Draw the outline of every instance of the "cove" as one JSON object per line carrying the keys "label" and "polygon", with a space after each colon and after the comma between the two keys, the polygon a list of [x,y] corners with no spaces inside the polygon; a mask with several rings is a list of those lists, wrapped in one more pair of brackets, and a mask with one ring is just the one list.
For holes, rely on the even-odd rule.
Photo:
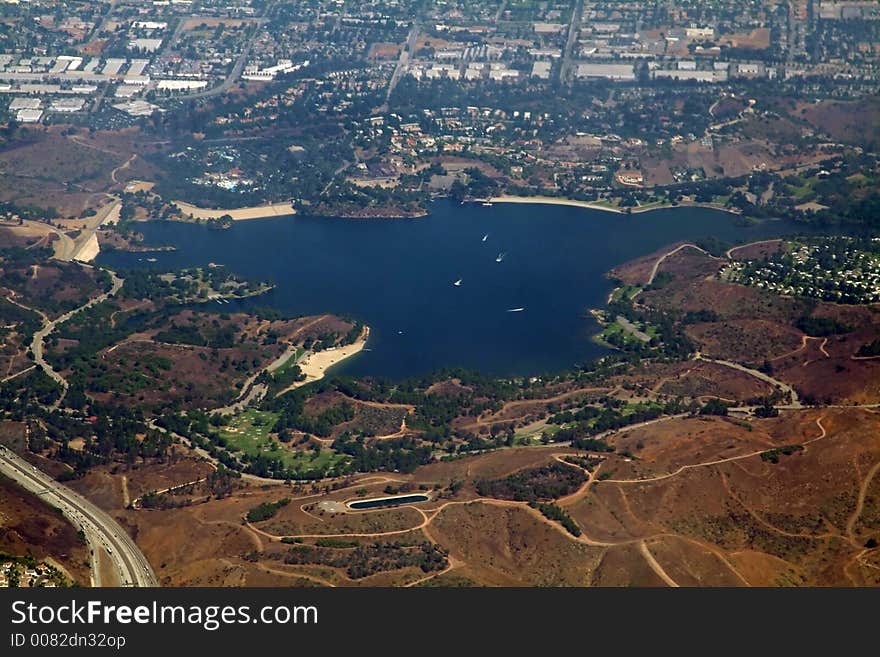
{"label": "cove", "polygon": [[491,207],[442,199],[432,203],[430,215],[416,219],[345,219],[293,216],[236,222],[228,231],[177,222],[149,222],[138,227],[150,245],[173,245],[178,250],[152,253],[106,252],[96,262],[114,269],[147,268],[162,270],[221,264],[245,278],[274,281],[278,287],[261,297],[216,307],[217,312],[267,305],[289,315],[334,313],[364,322],[372,329],[367,349],[338,366],[339,372],[354,376],[378,376],[396,379],[425,375],[440,368],[464,367],[493,375],[536,375],[564,370],[607,353],[589,338],[600,329],[586,310],[603,306],[613,284],[604,275],[612,267],[677,241],[715,237],[731,243],[764,239],[804,231],[802,226],[787,221],[768,221],[745,227],[732,214],[703,208],[682,207],[628,215],[575,207],[496,203]]}

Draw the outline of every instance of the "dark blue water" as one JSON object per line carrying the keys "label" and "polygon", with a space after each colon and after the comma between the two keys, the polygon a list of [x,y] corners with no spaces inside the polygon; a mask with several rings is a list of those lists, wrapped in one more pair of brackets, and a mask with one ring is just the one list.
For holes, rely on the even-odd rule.
{"label": "dark blue water", "polygon": [[[271,293],[242,305],[267,305],[292,315],[335,313],[366,322],[373,330],[366,350],[340,366],[339,371],[356,376],[377,375],[398,378],[419,375],[444,367],[462,366],[494,374],[537,374],[565,369],[605,353],[589,337],[599,329],[586,309],[603,306],[612,285],[603,275],[612,267],[676,241],[714,236],[729,242],[761,239],[797,231],[791,222],[773,221],[750,227],[736,226],[736,217],[726,213],[698,208],[677,208],[628,216],[574,207],[496,204],[492,208],[441,200],[432,204],[432,215],[420,219],[352,220],[297,216],[238,222],[230,230],[211,230],[191,224],[155,221],[141,227],[149,244],[174,245],[179,250],[149,254],[158,260],[147,264],[145,254],[115,252],[100,255],[98,262],[113,268],[148,267],[167,269],[221,263],[239,275],[256,280],[272,279],[278,286]],[[232,303],[216,308],[230,311],[242,306]],[[495,261],[500,252],[506,254],[500,263]]]}
{"label": "dark blue water", "polygon": [[427,495],[421,494],[402,496],[387,498],[379,498],[354,502],[349,503],[349,508],[358,510],[374,508],[426,501],[430,499]]}

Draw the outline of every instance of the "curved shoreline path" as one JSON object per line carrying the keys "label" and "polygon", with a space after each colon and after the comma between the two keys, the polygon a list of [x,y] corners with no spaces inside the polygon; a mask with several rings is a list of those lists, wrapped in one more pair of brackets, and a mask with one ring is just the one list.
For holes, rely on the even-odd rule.
{"label": "curved shoreline path", "polygon": [[60,509],[67,519],[84,533],[91,553],[92,586],[112,586],[114,584],[102,582],[99,560],[108,559],[113,565],[121,586],[152,587],[158,585],[155,575],[148,561],[133,540],[113,518],[78,493],[57,482],[7,449],[0,446],[0,471],[21,486],[50,504]]}
{"label": "curved shoreline path", "polygon": [[693,361],[699,361],[710,362],[738,370],[763,381],[777,388],[790,395],[791,403],[786,405],[777,405],[776,408],[795,409],[802,409],[803,405],[800,400],[798,394],[792,386],[782,381],[772,377],[762,372],[731,361],[709,358],[698,352],[693,357]]}
{"label": "curved shoreline path", "polygon": [[[38,310],[32,308],[28,309],[39,314],[44,320],[44,326],[34,334],[30,347],[33,354],[35,363],[51,378],[62,387],[62,395],[49,407],[53,410],[58,409],[69,388],[67,381],[44,359],[44,346],[45,338],[53,332],[57,326],[67,321],[73,316],[98,304],[117,294],[124,284],[124,280],[111,271],[107,270],[112,280],[111,289],[79,307],[64,314],[54,320],[49,320],[45,314]],[[86,267],[90,265],[80,264]]]}

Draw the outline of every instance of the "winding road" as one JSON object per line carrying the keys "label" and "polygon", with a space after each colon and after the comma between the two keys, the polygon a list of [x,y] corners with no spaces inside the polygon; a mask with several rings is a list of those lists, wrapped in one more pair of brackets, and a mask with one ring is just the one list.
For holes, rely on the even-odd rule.
{"label": "winding road", "polygon": [[791,402],[787,405],[777,405],[776,408],[789,409],[797,409],[804,408],[797,393],[793,387],[760,371],[752,369],[735,362],[718,359],[714,359],[703,356],[700,352],[697,352],[692,360],[716,363],[734,369],[738,370],[763,381],[781,390],[790,396]]}
{"label": "winding road", "polygon": [[124,280],[114,273],[107,270],[111,276],[112,282],[110,290],[92,299],[83,305],[62,315],[54,320],[49,320],[45,314],[33,308],[28,309],[39,314],[44,319],[44,325],[34,335],[30,347],[33,354],[35,363],[50,377],[62,387],[63,391],[58,400],[49,407],[56,410],[66,395],[69,386],[67,382],[44,358],[44,346],[45,338],[54,331],[57,326],[65,322],[78,313],[100,303],[117,294],[124,284]]}
{"label": "winding road", "polygon": [[[109,559],[114,565],[120,586],[156,586],[157,582],[148,561],[122,527],[105,512],[79,494],[54,480],[7,449],[0,447],[0,471],[23,487],[59,509],[75,526],[83,531],[90,546],[93,586],[102,586],[101,569],[98,564],[99,559]],[[49,407],[53,410],[58,408],[68,389],[68,383],[44,358],[44,340],[60,324],[68,320],[79,312],[98,304],[115,295],[122,287],[125,280],[110,272],[112,282],[111,289],[53,320],[40,311],[23,305],[10,299],[12,303],[37,313],[44,321],[43,327],[34,334],[31,344],[35,364],[63,388],[62,396]]]}
{"label": "winding road", "polygon": [[690,243],[685,243],[666,253],[657,259],[653,267],[647,282],[646,285],[651,285],[653,282],[658,272],[660,266],[666,259],[684,249],[685,248],[692,248],[712,258],[718,259],[700,247]]}

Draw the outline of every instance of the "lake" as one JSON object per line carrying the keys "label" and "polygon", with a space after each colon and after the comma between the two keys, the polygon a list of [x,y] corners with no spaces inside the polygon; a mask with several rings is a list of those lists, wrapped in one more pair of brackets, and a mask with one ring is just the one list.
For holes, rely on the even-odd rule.
{"label": "lake", "polygon": [[176,251],[149,253],[103,252],[96,261],[111,268],[177,269],[219,263],[247,279],[275,281],[277,288],[262,297],[221,306],[224,311],[268,305],[290,315],[333,313],[365,322],[372,330],[367,349],[339,366],[338,371],[355,376],[372,375],[400,379],[448,367],[465,367],[496,375],[524,375],[560,371],[607,353],[590,339],[600,328],[586,311],[603,306],[613,284],[603,276],[610,268],[674,242],[713,236],[729,242],[753,241],[799,231],[800,227],[790,222],[770,221],[749,227],[741,226],[733,214],[701,208],[673,208],[629,215],[566,206],[498,204],[488,207],[442,199],[432,203],[430,216],[414,219],[342,219],[296,216],[237,222],[227,231],[176,222],[151,222],[138,227],[151,245],[175,245]]}

